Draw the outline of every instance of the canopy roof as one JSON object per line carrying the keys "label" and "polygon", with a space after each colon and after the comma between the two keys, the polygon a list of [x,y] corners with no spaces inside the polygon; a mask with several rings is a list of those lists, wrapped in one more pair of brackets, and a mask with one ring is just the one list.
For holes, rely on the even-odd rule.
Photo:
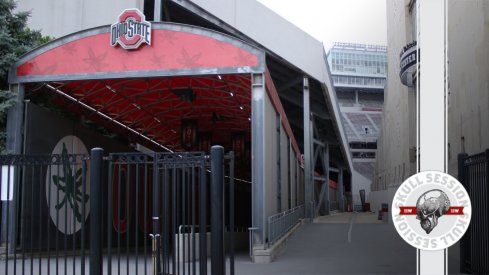
{"label": "canopy roof", "polygon": [[137,50],[125,50],[118,46],[114,47],[110,46],[110,26],[106,26],[83,31],[69,35],[51,42],[23,56],[11,69],[9,75],[9,83],[102,79],[195,75],[261,73],[265,72],[265,56],[264,52],[237,39],[221,33],[198,27],[172,23],[158,23],[153,23],[152,46],[143,45]]}
{"label": "canopy roof", "polygon": [[153,23],[152,45],[142,45],[138,50],[128,50],[110,45],[110,25],[76,33],[53,41],[23,56],[11,69],[9,76],[10,83],[27,83],[30,97],[49,92],[50,101],[118,133],[137,139],[140,143],[152,146],[158,145],[172,151],[182,150],[181,141],[182,120],[192,119],[197,122],[197,131],[210,134],[213,142],[230,146],[232,136],[236,131],[244,135],[246,140],[250,140],[251,124],[251,73],[265,73],[265,56],[264,52],[235,38],[203,28],[171,23]]}

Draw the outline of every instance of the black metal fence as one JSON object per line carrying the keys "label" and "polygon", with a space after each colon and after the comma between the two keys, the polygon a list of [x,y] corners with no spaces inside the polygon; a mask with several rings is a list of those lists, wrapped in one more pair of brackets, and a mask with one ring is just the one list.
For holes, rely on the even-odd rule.
{"label": "black metal fence", "polygon": [[85,274],[85,252],[88,244],[86,220],[90,211],[88,203],[90,195],[86,179],[89,172],[87,168],[87,156],[79,155],[63,154],[59,155],[30,156],[16,155],[0,155],[1,172],[0,170],[2,207],[1,241],[2,257],[0,261],[0,274]]}
{"label": "black metal fence", "polygon": [[0,156],[2,188],[2,203],[3,221],[1,225],[2,247],[0,263],[0,274],[208,274],[234,274],[234,158],[232,153],[224,155],[222,147],[213,147],[210,156],[203,153],[115,153],[103,158],[103,149],[93,149],[90,157],[81,155],[17,156]]}
{"label": "black metal fence", "polygon": [[460,264],[461,272],[477,274],[489,274],[489,150],[484,151],[486,152],[470,156],[461,153],[458,157],[459,180],[468,192],[471,199],[472,209],[472,215],[471,222],[467,231],[460,241]]}

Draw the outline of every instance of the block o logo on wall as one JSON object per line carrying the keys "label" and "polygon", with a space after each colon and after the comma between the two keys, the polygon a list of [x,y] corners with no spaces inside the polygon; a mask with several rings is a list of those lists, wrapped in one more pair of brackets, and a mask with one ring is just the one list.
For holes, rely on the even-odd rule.
{"label": "block o logo on wall", "polygon": [[[85,186],[85,193],[83,193],[83,169],[81,163],[71,164],[66,161],[62,161],[62,164],[49,166],[46,175],[46,200],[49,208],[49,212],[51,219],[59,231],[67,235],[73,234],[80,230],[82,224],[88,216],[90,211],[89,204],[90,193],[89,186],[89,165],[86,166],[85,177],[86,181]],[[75,154],[81,154],[88,155],[88,150],[82,141],[76,136],[69,135],[62,138],[53,149],[52,154],[62,155]],[[84,217],[82,209],[84,203],[85,210]]]}

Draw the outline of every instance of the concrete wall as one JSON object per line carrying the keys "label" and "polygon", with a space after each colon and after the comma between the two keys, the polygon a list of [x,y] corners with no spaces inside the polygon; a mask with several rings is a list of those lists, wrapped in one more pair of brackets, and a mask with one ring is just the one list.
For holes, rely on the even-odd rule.
{"label": "concrete wall", "polygon": [[[388,45],[387,58],[388,62],[387,79],[384,95],[384,100],[382,125],[382,129],[378,141],[377,160],[374,179],[372,185],[372,192],[370,196],[373,210],[377,207],[371,199],[389,195],[389,193],[383,192],[376,194],[373,193],[390,188],[396,188],[408,177],[415,172],[415,166],[416,126],[415,113],[416,109],[415,90],[402,84],[399,76],[400,52],[404,46],[414,40],[411,25],[411,18],[408,7],[409,0],[386,0],[387,20],[387,37]],[[392,197],[386,198],[380,199],[388,202],[392,201]]]}
{"label": "concrete wall", "polygon": [[[470,154],[482,152],[489,147],[489,53],[487,49],[489,45],[489,1],[448,0],[448,47],[448,115],[447,124],[448,142],[447,146],[448,172],[454,176],[458,176],[457,165],[457,154],[464,152]],[[378,160],[376,170],[376,180],[372,186],[372,190],[382,190],[394,188],[404,179],[415,172],[415,156],[414,151],[408,148],[415,146],[415,126],[413,109],[415,105],[415,96],[411,90],[399,83],[399,52],[404,44],[413,40],[412,21],[408,13],[407,0],[387,0],[388,60],[389,64],[387,85],[385,96],[383,126],[383,133],[379,141]],[[393,195],[386,191],[372,192],[371,198],[376,198],[379,202],[386,196]],[[373,207],[376,207],[372,199]]]}
{"label": "concrete wall", "polygon": [[90,28],[114,23],[123,10],[129,8],[137,8],[143,11],[143,1],[131,0],[106,1],[94,0],[72,0],[68,1],[48,0],[19,0],[17,10],[24,11],[31,11],[31,16],[28,20],[28,25],[34,29],[40,29],[43,35],[47,35],[58,38],[71,33]]}
{"label": "concrete wall", "polygon": [[448,0],[448,50],[449,70],[448,121],[449,163],[448,172],[457,177],[457,154],[464,152],[471,154],[482,152],[489,147],[489,37],[489,1],[478,1]]}
{"label": "concrete wall", "polygon": [[[277,120],[277,112],[267,94],[265,97],[265,126],[266,132],[265,136],[266,144],[265,163],[266,167],[265,172],[265,188],[266,200],[264,203],[266,217],[270,216],[289,209],[295,206],[295,199],[298,195],[297,192],[300,187],[296,185],[301,179],[295,177],[296,172],[298,165],[298,159],[294,150],[290,149],[290,144],[287,135],[281,122]],[[289,189],[288,176],[289,172],[291,173],[290,180],[290,187]],[[280,155],[280,171],[278,169],[278,158]],[[289,195],[290,193],[291,204],[289,208]],[[277,132],[278,123],[281,131]],[[289,170],[289,158],[291,167]],[[278,199],[280,195],[280,206]],[[280,172],[280,181],[278,176]]]}
{"label": "concrete wall", "polygon": [[363,189],[365,192],[366,202],[369,202],[369,200],[371,189],[371,185],[372,181],[361,174],[355,170],[353,170],[352,177],[352,195],[353,205],[361,205],[360,195],[359,191]]}
{"label": "concrete wall", "polygon": [[[397,187],[393,188],[389,188],[385,190],[380,191],[372,192],[370,197],[371,211],[379,213],[378,212],[382,203],[386,203],[388,204],[389,212],[389,216],[391,211],[392,207],[391,203],[396,191],[397,191]],[[392,219],[388,219],[389,221]]]}

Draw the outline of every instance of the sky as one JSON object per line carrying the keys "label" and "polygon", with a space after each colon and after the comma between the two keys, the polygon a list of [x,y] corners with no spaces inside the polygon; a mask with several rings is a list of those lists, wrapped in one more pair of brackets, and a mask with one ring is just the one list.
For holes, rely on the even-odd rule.
{"label": "sky", "polygon": [[381,45],[386,45],[387,41],[386,24],[386,0],[277,0],[257,0],[286,19],[322,42],[327,50],[332,46],[333,42],[344,42]]}

